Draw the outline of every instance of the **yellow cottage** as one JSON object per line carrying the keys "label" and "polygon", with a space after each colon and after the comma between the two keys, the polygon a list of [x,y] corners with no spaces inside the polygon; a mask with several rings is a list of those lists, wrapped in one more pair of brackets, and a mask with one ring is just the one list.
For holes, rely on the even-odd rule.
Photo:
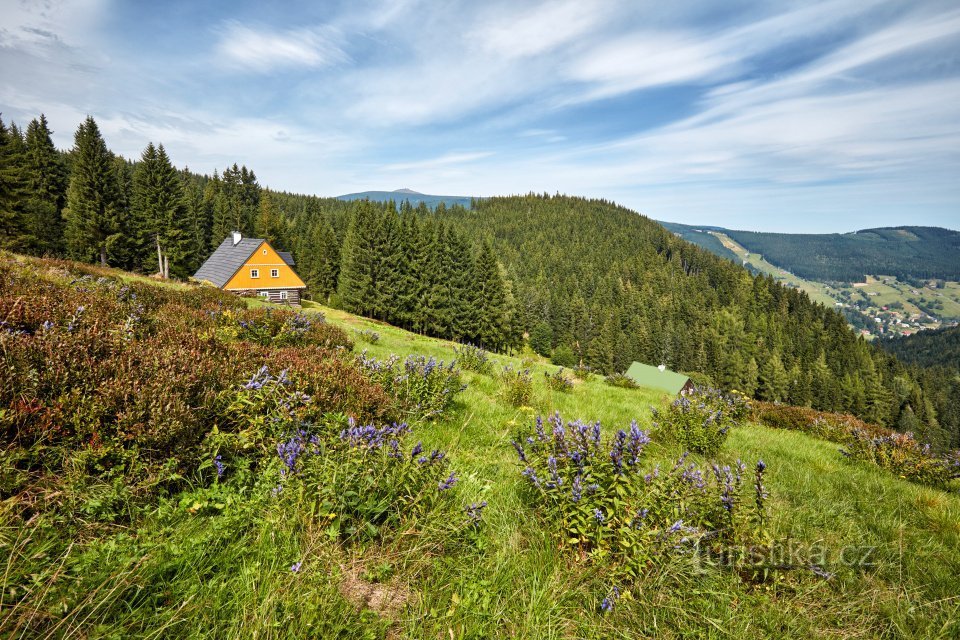
{"label": "yellow cottage", "polygon": [[206,281],[226,291],[237,293],[254,293],[272,301],[299,304],[302,292],[307,287],[294,270],[295,263],[290,253],[277,251],[264,239],[244,238],[240,232],[233,232],[230,237],[226,238],[193,276],[195,280]]}

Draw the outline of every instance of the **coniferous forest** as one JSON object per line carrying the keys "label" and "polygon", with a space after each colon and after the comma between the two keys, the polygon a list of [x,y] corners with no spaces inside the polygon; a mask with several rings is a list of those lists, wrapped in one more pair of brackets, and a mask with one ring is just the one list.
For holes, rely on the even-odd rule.
{"label": "coniferous forest", "polygon": [[177,168],[161,144],[149,143],[135,161],[112,154],[92,117],[79,124],[71,150],[57,151],[46,119],[42,115],[24,128],[0,122],[0,248],[35,255],[61,256],[141,272],[187,278],[232,230],[267,239],[279,249],[292,251],[313,299],[415,331],[506,352],[528,346],[560,366],[582,365],[604,374],[623,371],[634,359],[694,374],[696,379],[765,400],[851,413],[873,422],[912,432],[937,445],[960,445],[960,418],[952,408],[957,382],[951,377],[906,368],[893,356],[853,335],[841,315],[812,302],[805,296],[679,239],[651,219],[606,201],[534,194],[474,201],[472,208],[344,201],[270,191],[260,186],[254,171],[237,164],[208,176]]}

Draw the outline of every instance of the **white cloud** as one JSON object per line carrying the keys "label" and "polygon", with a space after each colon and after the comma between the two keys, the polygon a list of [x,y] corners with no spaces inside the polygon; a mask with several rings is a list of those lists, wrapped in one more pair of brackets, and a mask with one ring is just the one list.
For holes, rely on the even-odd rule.
{"label": "white cloud", "polygon": [[506,13],[501,5],[490,11],[491,16],[481,20],[481,24],[466,34],[467,42],[475,42],[484,53],[505,59],[526,57],[545,53],[576,40],[591,31],[608,18],[611,6],[609,2],[598,0],[583,2],[578,0],[549,3],[513,13]]}
{"label": "white cloud", "polygon": [[473,162],[477,160],[492,156],[493,152],[473,152],[469,153],[455,153],[442,155],[442,156],[421,161],[384,164],[383,169],[389,171],[432,170]]}
{"label": "white cloud", "polygon": [[216,48],[217,60],[227,66],[242,70],[265,72],[280,68],[299,67],[319,67],[328,66],[346,61],[347,56],[337,43],[336,33],[329,27],[302,28],[286,30],[273,30],[266,28],[255,28],[230,20],[220,29],[220,39]]}

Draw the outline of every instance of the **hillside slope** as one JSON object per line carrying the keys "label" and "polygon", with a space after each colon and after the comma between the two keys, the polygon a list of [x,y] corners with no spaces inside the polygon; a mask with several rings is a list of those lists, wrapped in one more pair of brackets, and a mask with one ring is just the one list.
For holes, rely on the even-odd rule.
{"label": "hillside slope", "polygon": [[879,344],[905,362],[924,367],[941,366],[960,373],[960,326],[956,326],[929,331],[925,331],[910,335],[882,341]]}
{"label": "hillside slope", "polygon": [[889,275],[903,280],[938,278],[955,281],[960,279],[960,232],[936,227],[896,227],[890,228],[868,229],[846,234],[786,234],[740,231],[728,231],[729,235],[749,250],[763,255],[769,261],[802,277],[822,281],[862,282],[867,275]]}
{"label": "hillside slope", "polygon": [[383,203],[392,201],[398,206],[407,201],[411,206],[415,208],[422,204],[431,209],[436,208],[438,204],[443,203],[446,207],[459,206],[470,208],[473,198],[468,196],[451,196],[423,194],[409,189],[401,189],[392,191],[367,191],[337,196],[337,199],[345,201],[366,200]]}
{"label": "hillside slope", "polygon": [[[648,391],[613,388],[595,376],[565,392],[550,389],[543,375],[557,368],[532,362],[533,395],[524,406],[513,406],[496,376],[464,370],[465,389],[440,419],[410,421],[421,450],[443,449],[458,480],[439,503],[428,507],[414,495],[395,526],[381,524],[375,536],[347,535],[335,524],[348,516],[312,499],[323,486],[322,467],[293,464],[288,478],[281,475],[297,438],[261,441],[256,434],[280,436],[258,410],[246,414],[245,403],[266,401],[285,387],[251,375],[261,363],[274,372],[286,367],[297,390],[309,378],[315,409],[374,412],[385,400],[351,373],[343,338],[354,338],[365,359],[414,354],[453,360],[455,345],[314,304],[305,311],[312,324],[307,344],[263,346],[265,324],[285,317],[282,311],[243,311],[232,298],[190,288],[161,287],[125,273],[60,262],[24,261],[0,253],[0,311],[7,320],[0,341],[6,359],[46,344],[75,367],[125,366],[126,356],[142,354],[144,366],[167,367],[178,361],[222,386],[222,395],[195,398],[208,413],[200,449],[171,449],[180,477],[169,475],[169,464],[131,438],[153,438],[165,413],[105,416],[95,439],[83,428],[102,407],[77,400],[99,398],[101,404],[124,400],[73,369],[42,368],[2,379],[5,402],[0,418],[6,427],[76,402],[68,417],[79,438],[57,431],[32,444],[24,432],[9,432],[1,468],[0,553],[6,568],[0,593],[0,633],[17,637],[91,635],[139,638],[198,634],[210,637],[488,638],[714,637],[955,637],[959,629],[960,495],[917,485],[839,455],[834,444],[750,424],[734,428],[717,459],[720,465],[765,460],[769,539],[779,544],[767,572],[731,571],[681,554],[662,567],[654,561],[633,583],[614,577],[601,557],[571,548],[537,504],[510,442],[519,429],[532,428],[535,415],[600,421],[609,437],[635,419],[654,439],[642,459],[643,473],[669,469],[682,450],[653,425],[649,406],[664,407],[664,398]],[[146,409],[153,394],[181,392],[162,375],[138,396]],[[360,475],[371,480],[361,496],[384,496],[386,478]],[[23,287],[44,294],[33,311],[20,303]],[[319,335],[344,347],[338,357],[314,344]],[[487,503],[475,525],[461,506]],[[621,595],[606,613],[600,607],[614,585]],[[335,434],[346,421],[342,414],[324,414]],[[42,386],[49,375],[69,376],[56,390]],[[494,356],[497,365],[524,366],[517,358]],[[134,367],[130,374],[149,382],[152,371]],[[129,338],[127,309],[139,313]],[[126,431],[111,435],[123,419]]]}

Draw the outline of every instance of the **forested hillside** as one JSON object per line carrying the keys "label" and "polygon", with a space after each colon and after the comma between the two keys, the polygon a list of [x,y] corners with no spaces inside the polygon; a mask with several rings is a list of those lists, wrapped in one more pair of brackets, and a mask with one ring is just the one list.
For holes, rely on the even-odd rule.
{"label": "forested hillside", "polygon": [[898,227],[870,229],[844,234],[786,234],[728,230],[727,234],[750,251],[761,254],[770,262],[805,278],[830,282],[863,282],[867,274],[894,276],[901,280],[924,278],[939,278],[949,280],[960,280],[960,232],[936,227]]}
{"label": "forested hillside", "polygon": [[713,227],[698,227],[669,222],[657,221],[663,226],[676,235],[711,252],[720,257],[729,259],[739,263],[740,260],[735,253],[723,245],[723,243],[715,236],[707,232]]}
{"label": "forested hillside", "polygon": [[458,205],[470,208],[473,198],[466,196],[449,196],[424,194],[407,189],[400,189],[392,191],[367,191],[337,196],[337,199],[349,201],[358,200],[369,200],[375,202],[394,202],[396,207],[407,201],[412,207],[417,207],[422,203],[431,208],[435,208],[441,203],[448,207]]}
{"label": "forested hillside", "polygon": [[960,373],[960,326],[953,326],[930,331],[924,331],[911,335],[882,340],[878,343],[884,348],[898,357],[901,361],[923,367],[942,366]]}
{"label": "forested hillside", "polygon": [[161,256],[172,276],[187,277],[232,229],[271,240],[279,248],[292,251],[315,299],[425,334],[471,342],[502,351],[528,345],[560,365],[584,365],[604,374],[624,370],[634,359],[700,375],[700,379],[766,400],[852,412],[873,422],[914,431],[936,443],[957,442],[960,428],[944,406],[950,395],[923,389],[897,359],[852,335],[841,316],[764,277],[758,277],[675,236],[653,221],[609,202],[534,195],[476,201],[474,209],[401,205],[399,213],[388,204],[344,201],[273,192],[260,186],[253,171],[236,165],[208,177],[176,170],[161,145],[148,144],[137,163],[112,155],[91,117],[79,126],[71,152],[56,152],[43,117],[30,123],[25,136],[17,127],[4,128],[0,152],[0,242],[3,248],[40,255],[62,255],[148,273],[160,271]]}

